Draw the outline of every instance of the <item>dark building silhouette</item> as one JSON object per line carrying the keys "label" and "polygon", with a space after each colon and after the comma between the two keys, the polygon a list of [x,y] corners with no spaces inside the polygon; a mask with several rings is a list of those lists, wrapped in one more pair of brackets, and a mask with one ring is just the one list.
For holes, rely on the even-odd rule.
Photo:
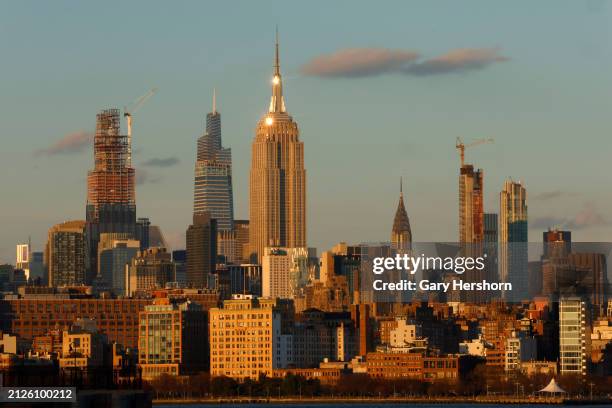
{"label": "dark building silhouette", "polygon": [[187,262],[187,285],[191,287],[204,288],[209,287],[209,277],[215,270],[216,265],[217,231],[216,220],[212,219],[209,213],[194,213],[193,220],[193,224],[187,229],[186,238]]}
{"label": "dark building silhouette", "polygon": [[136,224],[136,230],[135,237],[140,243],[140,249],[142,250],[146,249],[150,247],[150,229],[151,223],[149,218],[138,218]]}
{"label": "dark building silhouette", "polygon": [[187,254],[187,251],[183,249],[177,250],[172,251],[172,260],[174,264],[175,270],[175,277],[176,281],[180,286],[184,286],[186,283]]}

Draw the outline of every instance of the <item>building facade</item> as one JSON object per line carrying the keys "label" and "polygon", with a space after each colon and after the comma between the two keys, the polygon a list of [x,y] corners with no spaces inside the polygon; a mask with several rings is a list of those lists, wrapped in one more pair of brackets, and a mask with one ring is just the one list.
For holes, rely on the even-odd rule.
{"label": "building facade", "polygon": [[35,298],[25,298],[5,300],[0,300],[0,323],[2,331],[13,333],[24,339],[32,339],[37,336],[45,335],[57,327],[69,327],[79,318],[96,320],[98,332],[106,335],[110,342],[116,342],[128,348],[136,348],[138,335],[138,312],[144,309],[144,306],[152,303],[151,299],[86,299],[72,298],[68,296],[48,295]]}
{"label": "building facade", "polygon": [[49,286],[55,287],[59,286],[76,285],[85,283],[86,268],[86,251],[85,222],[79,220],[77,221],[69,221],[53,226],[48,233],[48,238],[45,250],[45,264],[48,271],[49,281]]}
{"label": "building facade", "polygon": [[23,270],[26,276],[26,279],[29,279],[30,275],[30,264],[31,250],[29,242],[24,244],[18,244],[16,247],[16,269],[20,269]]}
{"label": "building facade", "polygon": [[110,288],[117,295],[126,295],[126,267],[130,265],[132,259],[136,256],[139,251],[141,246],[139,241],[129,238],[123,234],[109,233],[100,234],[100,241],[98,247],[98,275]]}
{"label": "building facade", "polygon": [[260,375],[273,376],[273,370],[281,368],[287,368],[290,362],[291,350],[291,335],[284,333],[282,319],[283,314],[277,300],[262,298],[258,299],[248,295],[237,295],[231,300],[226,300],[221,308],[214,308],[210,310],[210,370],[211,376],[226,376],[240,380],[248,378],[257,380]]}
{"label": "building facade", "polygon": [[186,249],[187,253],[186,272],[187,287],[206,288],[210,287],[210,278],[216,267],[217,233],[217,227],[216,220],[212,219],[209,213],[195,213],[193,219],[193,224],[190,225],[186,233]]}
{"label": "building facade", "polygon": [[559,331],[560,373],[565,374],[586,375],[587,355],[587,336],[586,309],[586,303],[579,298],[561,298],[559,304]]}
{"label": "building facade", "polygon": [[142,378],[147,381],[163,374],[179,375],[208,370],[209,357],[208,352],[208,344],[205,340],[208,336],[208,326],[207,315],[200,305],[188,302],[178,304],[170,302],[168,298],[156,299],[155,304],[147,306],[139,314],[138,363],[142,370]]}
{"label": "building facade", "polygon": [[127,272],[125,282],[125,291],[126,295],[131,296],[138,292],[144,292],[165,287],[167,283],[175,281],[175,274],[174,265],[171,258],[171,254],[167,252],[165,248],[150,248],[146,250],[137,252],[132,260]]}
{"label": "building facade", "polygon": [[261,261],[262,267],[262,296],[265,297],[289,299],[293,299],[299,289],[307,284],[308,278],[308,248],[270,248],[266,247]]}

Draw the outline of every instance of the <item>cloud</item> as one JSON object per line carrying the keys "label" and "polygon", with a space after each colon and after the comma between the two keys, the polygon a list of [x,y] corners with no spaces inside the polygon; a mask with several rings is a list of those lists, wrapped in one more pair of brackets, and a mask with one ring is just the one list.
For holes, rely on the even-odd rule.
{"label": "cloud", "polygon": [[567,222],[565,228],[572,229],[581,229],[596,226],[610,225],[612,223],[604,217],[592,203],[587,203],[580,212],[577,213],[575,217]]}
{"label": "cloud", "polygon": [[143,166],[154,167],[170,167],[175,165],[179,163],[180,160],[176,157],[170,157],[166,158],[153,158],[143,162]]}
{"label": "cloud", "polygon": [[151,184],[155,184],[160,182],[161,181],[161,177],[152,175],[147,171],[143,169],[140,169],[136,171],[136,185]]}
{"label": "cloud", "polygon": [[574,217],[570,218],[547,216],[536,218],[530,223],[530,228],[535,229],[560,228],[570,230],[579,230],[597,226],[601,226],[612,225],[612,221],[608,219],[602,214],[599,211],[593,203],[586,203],[583,207]]}
{"label": "cloud", "polygon": [[561,190],[552,190],[554,191],[543,192],[532,195],[532,199],[539,201],[545,201],[562,198],[563,197],[575,196],[579,195],[577,193],[560,191]]}
{"label": "cloud", "polygon": [[417,63],[409,66],[405,69],[405,73],[420,76],[437,75],[441,74],[462,73],[469,71],[482,69],[494,63],[509,61],[510,58],[500,55],[498,48],[478,48],[480,49],[469,48],[451,50],[446,54]]}
{"label": "cloud", "polygon": [[482,69],[492,64],[509,60],[509,58],[500,54],[500,48],[469,48],[455,49],[436,57],[419,61],[420,55],[418,51],[380,48],[351,48],[339,50],[333,53],[317,56],[301,67],[301,71],[303,75],[330,78],[353,78],[375,76],[385,74],[401,74],[417,76],[422,76],[461,73]]}
{"label": "cloud", "polygon": [[350,78],[372,76],[388,73],[398,72],[409,63],[415,61],[419,56],[418,52],[407,50],[396,50],[381,48],[351,48],[349,49],[342,49],[330,54],[322,55],[314,58],[309,62],[302,66],[301,71],[304,75],[332,78]]}
{"label": "cloud", "polygon": [[53,156],[51,155],[73,154],[82,152],[93,144],[94,133],[86,131],[77,131],[66,135],[47,148],[37,150],[34,152],[36,156],[44,155]]}
{"label": "cloud", "polygon": [[558,217],[546,216],[541,217],[537,217],[533,219],[533,220],[529,222],[529,227],[532,229],[545,230],[549,228],[561,228],[566,223],[566,219]]}
{"label": "cloud", "polygon": [[178,249],[185,248],[186,244],[186,231],[171,231],[165,235],[166,241],[169,247],[174,250]]}

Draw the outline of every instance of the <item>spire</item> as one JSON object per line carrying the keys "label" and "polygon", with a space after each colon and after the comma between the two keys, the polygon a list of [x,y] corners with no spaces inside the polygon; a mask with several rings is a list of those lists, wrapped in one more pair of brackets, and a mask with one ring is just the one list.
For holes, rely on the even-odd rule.
{"label": "spire", "polygon": [[274,72],[272,82],[272,95],[269,108],[269,113],[282,113],[286,112],[282,89],[282,82],[280,70],[279,43],[278,27],[276,28],[275,47]]}
{"label": "spire", "polygon": [[213,88],[213,92],[212,107],[212,113],[215,114],[217,113],[216,106],[216,88]]}
{"label": "spire", "polygon": [[398,249],[410,249],[412,240],[412,236],[409,218],[406,211],[403,196],[403,181],[401,176],[400,178],[400,195],[398,204],[394,218],[391,237],[391,242],[396,245]]}
{"label": "spire", "polygon": [[279,42],[278,25],[276,26],[275,41],[275,56],[274,71],[274,75],[276,76],[280,76],[280,70],[279,49]]}

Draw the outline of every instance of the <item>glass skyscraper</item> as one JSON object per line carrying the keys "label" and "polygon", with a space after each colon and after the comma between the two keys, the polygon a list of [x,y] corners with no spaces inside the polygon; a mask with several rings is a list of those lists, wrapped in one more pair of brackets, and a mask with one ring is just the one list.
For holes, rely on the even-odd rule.
{"label": "glass skyscraper", "polygon": [[221,140],[221,115],[216,109],[216,95],[213,94],[213,111],[208,113],[206,119],[206,131],[197,141],[197,158],[195,168],[194,207],[194,214],[199,214],[207,212],[216,220],[219,232],[231,232],[233,228],[233,198],[231,162],[231,149],[222,147]]}
{"label": "glass skyscraper", "polygon": [[503,294],[507,300],[516,302],[526,298],[528,294],[528,228],[527,193],[521,182],[516,182],[508,180],[504,182],[504,187],[500,194],[500,237],[500,277],[503,282],[511,282],[513,288],[512,292]]}

